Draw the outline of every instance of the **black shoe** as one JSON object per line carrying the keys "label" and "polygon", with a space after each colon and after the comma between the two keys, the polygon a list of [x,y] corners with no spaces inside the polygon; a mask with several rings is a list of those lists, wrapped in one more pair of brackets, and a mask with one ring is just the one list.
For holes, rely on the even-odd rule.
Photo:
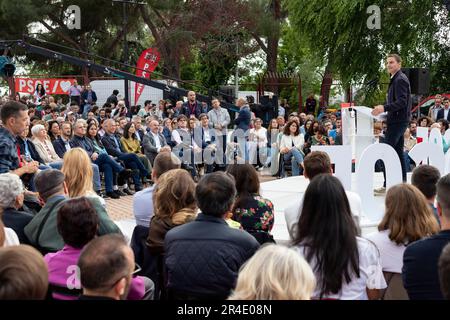
{"label": "black shoe", "polygon": [[105,199],[109,198],[106,194],[100,191],[96,191],[96,194],[100,197],[104,199]]}
{"label": "black shoe", "polygon": [[131,190],[127,189],[123,189],[123,193],[127,194],[128,195],[133,195],[134,194]]}
{"label": "black shoe", "polygon": [[127,196],[127,194],[119,190],[114,190],[113,192],[117,194],[119,196]]}
{"label": "black shoe", "polygon": [[120,197],[121,196],[117,193],[113,191],[114,192],[108,192],[105,194],[109,197],[113,199],[119,199]]}
{"label": "black shoe", "polygon": [[132,170],[128,169],[124,169],[118,174],[117,179],[118,184],[121,185],[125,183],[127,183],[128,180],[132,175],[133,174]]}

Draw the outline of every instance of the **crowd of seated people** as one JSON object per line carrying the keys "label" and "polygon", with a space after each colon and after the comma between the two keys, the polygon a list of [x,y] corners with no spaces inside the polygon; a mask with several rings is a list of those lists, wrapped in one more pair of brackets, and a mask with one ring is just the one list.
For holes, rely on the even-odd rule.
{"label": "crowd of seated people", "polygon": [[[265,131],[244,101],[240,101],[241,112],[239,126],[250,128],[247,143],[255,142],[258,152],[264,150],[266,158],[257,156],[255,164],[228,164],[225,168],[205,166],[205,174],[200,176],[191,160],[208,148],[211,154],[225,155],[228,141],[224,134],[232,121],[216,99],[211,110],[195,99],[195,93],[190,92],[186,103],[176,103],[175,107],[165,102],[151,108],[149,104],[132,116],[121,100],[103,108],[91,108],[83,119],[75,103],[60,120],[30,119],[28,107],[17,101],[1,105],[0,155],[0,299],[131,300],[161,299],[165,300],[328,299],[356,300],[377,299],[449,299],[450,175],[442,176],[434,167],[422,165],[413,170],[412,184],[402,184],[389,188],[385,201],[385,213],[376,233],[362,236],[359,224],[361,201],[357,195],[345,189],[334,174],[327,153],[309,150],[311,146],[339,144],[342,139],[340,118],[333,114],[321,114],[320,122],[311,114],[295,114],[273,119]],[[257,167],[276,165],[267,158],[290,163],[293,175],[302,174],[310,181],[304,195],[284,212],[291,243],[277,245],[271,233],[275,220],[273,203],[260,195],[260,185]],[[131,194],[134,185],[134,213],[138,227],[143,227],[145,268],[141,268],[134,243],[129,244],[118,225],[108,215],[105,200]],[[418,126],[412,121],[408,133],[413,137]],[[79,272],[67,273],[69,266],[79,268]],[[40,209],[30,210],[32,203]],[[107,194],[100,192],[103,184]]]}

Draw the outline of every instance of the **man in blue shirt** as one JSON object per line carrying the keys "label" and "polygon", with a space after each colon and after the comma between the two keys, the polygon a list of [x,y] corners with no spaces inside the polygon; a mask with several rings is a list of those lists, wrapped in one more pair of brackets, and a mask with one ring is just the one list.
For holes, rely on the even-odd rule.
{"label": "man in blue shirt", "polygon": [[165,151],[158,154],[155,159],[152,171],[152,180],[154,181],[155,185],[144,189],[136,193],[133,198],[133,212],[136,220],[136,224],[142,226],[149,227],[150,221],[153,214],[153,191],[157,183],[159,177],[166,172],[174,169],[178,169],[181,167],[181,163],[179,159],[170,152]]}
{"label": "man in blue shirt", "polygon": [[18,155],[16,136],[20,135],[25,130],[29,124],[29,117],[27,111],[27,107],[22,103],[14,101],[10,101],[1,106],[0,116],[3,125],[0,129],[0,173],[4,173],[11,172],[16,174],[21,177],[26,174],[33,174],[37,172],[39,164],[37,161],[22,161]]}
{"label": "man in blue shirt", "polygon": [[450,241],[450,174],[441,178],[437,185],[437,208],[438,214],[441,224],[441,232],[428,238],[423,239],[409,244],[404,252],[402,273],[404,286],[411,300],[442,300],[443,296],[440,286],[438,268],[438,262],[443,249]]}

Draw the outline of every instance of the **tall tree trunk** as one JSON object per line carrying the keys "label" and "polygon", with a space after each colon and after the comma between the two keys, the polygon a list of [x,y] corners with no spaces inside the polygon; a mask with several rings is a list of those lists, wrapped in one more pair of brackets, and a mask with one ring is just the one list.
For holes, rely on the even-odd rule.
{"label": "tall tree trunk", "polygon": [[[281,13],[281,0],[272,0],[270,8],[273,17],[277,24],[276,29],[272,34],[268,36],[267,49],[266,55],[267,71],[270,72],[277,72],[277,68],[278,52],[280,33]],[[279,90],[279,84],[272,86],[271,90],[277,95]]]}
{"label": "tall tree trunk", "polygon": [[329,100],[332,82],[331,64],[330,59],[325,69],[325,71],[322,82],[320,96],[321,94],[321,98],[319,102],[319,107],[322,108],[327,108],[329,104]]}

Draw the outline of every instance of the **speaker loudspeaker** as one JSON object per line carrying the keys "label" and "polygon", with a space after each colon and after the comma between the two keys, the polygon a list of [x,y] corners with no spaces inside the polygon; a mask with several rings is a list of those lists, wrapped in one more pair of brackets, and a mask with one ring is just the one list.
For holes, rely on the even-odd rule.
{"label": "speaker loudspeaker", "polygon": [[407,76],[410,82],[411,90],[411,94],[422,95],[428,94],[430,89],[430,76],[429,69],[425,68],[402,68],[402,72]]}

